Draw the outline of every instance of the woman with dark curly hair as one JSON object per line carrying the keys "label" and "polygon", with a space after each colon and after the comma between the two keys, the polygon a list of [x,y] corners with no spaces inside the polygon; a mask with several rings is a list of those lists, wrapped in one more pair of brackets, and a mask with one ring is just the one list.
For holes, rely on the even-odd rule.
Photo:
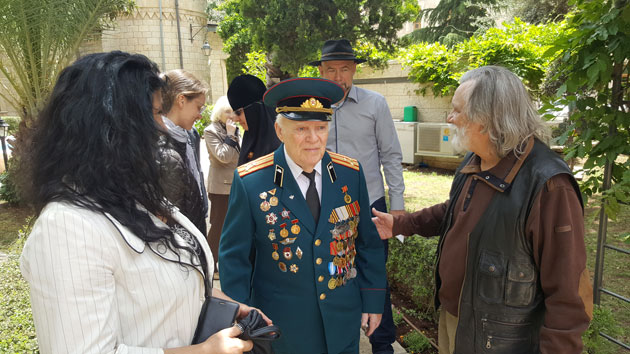
{"label": "woman with dark curly hair", "polygon": [[[214,262],[205,238],[190,221],[166,202],[160,179],[157,144],[159,129],[153,117],[152,100],[162,85],[156,65],[145,57],[116,51],[85,56],[62,71],[49,100],[38,120],[30,153],[32,197],[39,215],[21,255],[21,272],[29,283],[34,321],[41,353],[238,353],[252,349],[252,344],[236,338],[241,332],[236,327],[226,328],[199,345],[190,345],[204,300],[204,287],[213,271]],[[239,315],[247,314],[251,308],[241,304]],[[227,298],[221,291],[213,289],[213,296]]]}

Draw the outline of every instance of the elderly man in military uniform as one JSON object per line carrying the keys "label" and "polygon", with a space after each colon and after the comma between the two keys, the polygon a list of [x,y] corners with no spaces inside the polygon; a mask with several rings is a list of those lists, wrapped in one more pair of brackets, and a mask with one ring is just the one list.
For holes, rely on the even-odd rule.
{"label": "elderly man in military uniform", "polygon": [[[362,168],[355,159],[325,151],[331,110],[330,105],[343,97],[343,89],[332,81],[316,78],[298,78],[279,82],[264,94],[264,104],[275,107],[278,114],[275,125],[276,132],[283,144],[273,153],[241,166],[235,172],[227,213],[220,244],[219,265],[222,290],[234,299],[262,309],[282,331],[282,337],[273,343],[275,353],[358,353],[360,328],[369,336],[379,325],[385,297],[385,268],[383,246],[371,218],[368,193]],[[250,250],[255,250],[255,261],[250,258]]]}

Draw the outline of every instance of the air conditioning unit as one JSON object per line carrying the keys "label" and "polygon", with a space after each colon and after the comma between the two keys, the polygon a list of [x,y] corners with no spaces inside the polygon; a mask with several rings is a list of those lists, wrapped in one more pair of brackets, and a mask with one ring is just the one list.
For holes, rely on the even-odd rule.
{"label": "air conditioning unit", "polygon": [[402,163],[411,164],[415,164],[419,158],[415,153],[417,143],[416,142],[416,135],[417,133],[416,122],[406,122],[394,122],[396,130],[399,140],[401,146],[402,154]]}
{"label": "air conditioning unit", "polygon": [[452,146],[451,139],[451,130],[448,123],[418,123],[416,137],[417,145],[416,154],[426,156],[457,156]]}

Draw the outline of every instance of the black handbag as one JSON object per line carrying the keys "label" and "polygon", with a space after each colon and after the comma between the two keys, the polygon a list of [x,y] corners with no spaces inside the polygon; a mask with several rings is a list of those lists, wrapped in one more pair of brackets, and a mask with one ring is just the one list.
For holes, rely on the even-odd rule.
{"label": "black handbag", "polygon": [[243,340],[252,340],[254,346],[252,350],[246,353],[250,354],[272,354],[273,350],[271,344],[272,341],[277,339],[282,335],[279,327],[272,325],[268,325],[260,313],[256,310],[251,310],[246,317],[240,320],[236,325],[244,332],[238,337]]}
{"label": "black handbag", "polygon": [[[193,337],[192,344],[198,344],[203,342],[211,336],[219,331],[234,325],[240,305],[234,302],[218,298],[211,296],[211,292],[212,286],[210,282],[210,277],[203,272],[205,295],[205,299],[201,309],[196,329]],[[201,256],[207,265],[207,260],[201,247]],[[207,268],[202,263],[202,267],[205,271]]]}
{"label": "black handbag", "polygon": [[198,344],[203,342],[209,338],[212,335],[223,329],[233,326],[239,309],[239,304],[234,302],[210,296],[206,296],[204,303],[201,310],[198,322],[193,339],[192,344]]}

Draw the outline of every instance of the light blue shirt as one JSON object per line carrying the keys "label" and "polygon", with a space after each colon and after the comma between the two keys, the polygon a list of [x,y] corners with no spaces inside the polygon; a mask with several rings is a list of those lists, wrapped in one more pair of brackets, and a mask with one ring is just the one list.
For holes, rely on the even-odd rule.
{"label": "light blue shirt", "polygon": [[329,128],[329,135],[327,143],[327,149],[357,159],[363,167],[371,204],[385,195],[383,179],[381,172],[382,167],[389,190],[390,210],[404,210],[404,183],[402,171],[402,152],[391,114],[387,103],[384,97],[376,92],[360,88],[353,84],[345,100],[333,106],[334,113]]}

